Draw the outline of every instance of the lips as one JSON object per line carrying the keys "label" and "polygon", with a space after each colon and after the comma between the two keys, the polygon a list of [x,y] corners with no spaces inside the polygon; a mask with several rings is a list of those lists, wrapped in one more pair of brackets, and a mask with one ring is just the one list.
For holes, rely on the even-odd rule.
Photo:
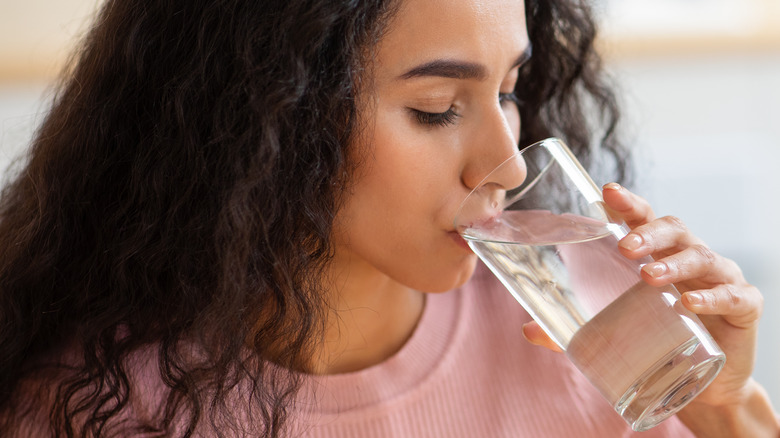
{"label": "lips", "polygon": [[457,245],[469,251],[469,252],[473,252],[470,247],[466,241],[460,234],[455,231],[451,231],[447,233],[453,240]]}
{"label": "lips", "polygon": [[489,189],[489,187],[483,187],[479,190],[472,192],[460,206],[458,211],[455,216],[455,224],[456,230],[464,230],[476,227],[482,229],[489,229],[499,222],[504,206],[503,201],[505,194],[504,190]]}

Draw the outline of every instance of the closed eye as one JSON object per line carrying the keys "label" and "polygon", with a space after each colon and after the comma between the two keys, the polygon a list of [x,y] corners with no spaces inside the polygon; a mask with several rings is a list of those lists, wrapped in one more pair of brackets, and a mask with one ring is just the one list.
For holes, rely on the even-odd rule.
{"label": "closed eye", "polygon": [[456,120],[459,116],[451,106],[448,110],[441,113],[436,113],[426,112],[410,108],[410,109],[419,124],[427,126],[436,126],[445,127],[454,124]]}

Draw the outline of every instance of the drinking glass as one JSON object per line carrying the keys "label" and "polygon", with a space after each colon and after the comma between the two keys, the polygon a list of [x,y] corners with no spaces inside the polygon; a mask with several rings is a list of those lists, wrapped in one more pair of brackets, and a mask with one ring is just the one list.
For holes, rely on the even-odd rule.
{"label": "drinking glass", "polygon": [[629,260],[619,253],[617,243],[630,229],[605,206],[599,189],[565,144],[559,139],[552,138],[534,144],[516,153],[491,172],[464,200],[455,219],[456,228],[472,249],[569,358],[635,431],[650,429],[685,406],[713,380],[725,363],[725,356],[695,314],[683,307],[679,293],[673,286],[655,287],[646,284],[640,277],[640,268],[653,259]]}

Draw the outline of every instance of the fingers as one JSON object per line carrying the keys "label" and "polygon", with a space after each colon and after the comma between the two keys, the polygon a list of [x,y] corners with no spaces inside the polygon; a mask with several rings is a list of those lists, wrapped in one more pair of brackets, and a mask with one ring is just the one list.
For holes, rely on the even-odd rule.
{"label": "fingers", "polygon": [[672,216],[666,216],[635,228],[619,242],[619,247],[625,256],[634,259],[671,250],[678,250],[693,245],[701,244],[702,242],[692,234],[681,220]]}
{"label": "fingers", "polygon": [[643,198],[634,194],[616,183],[608,183],[602,187],[602,195],[607,206],[625,221],[627,225],[632,228],[651,221],[655,219],[655,214],[647,201]]}
{"label": "fingers", "polygon": [[759,291],[746,281],[740,268],[736,263],[714,252],[692,233],[680,219],[670,216],[656,219],[647,201],[612,182],[604,186],[603,194],[606,205],[618,213],[633,230],[619,242],[620,252],[626,257],[636,260],[651,255],[655,260],[643,266],[641,275],[648,284],[655,286],[674,284],[684,293],[682,302],[689,310],[701,315],[719,315],[731,325],[742,328],[753,328],[762,314],[763,299]]}
{"label": "fingers", "polygon": [[711,289],[686,292],[682,297],[683,305],[693,312],[702,315],[720,315],[733,326],[741,328],[753,328],[759,321],[763,308],[763,298],[758,289],[751,285],[739,287],[729,284],[722,284]]}
{"label": "fingers", "polygon": [[681,220],[672,216],[656,219],[655,215],[647,200],[634,194],[616,183],[608,183],[603,188],[603,197],[606,205],[610,211],[621,217],[632,230],[619,244],[624,255],[632,259],[637,259],[649,255],[656,254],[664,250],[680,250],[687,246],[702,243],[693,236]]}
{"label": "fingers", "polygon": [[648,264],[642,267],[642,277],[650,284],[656,286],[667,284],[683,282],[689,280],[696,280],[703,284],[713,284],[723,283],[744,284],[745,282],[742,272],[736,263],[715,253],[705,245],[696,244],[674,254]]}
{"label": "fingers", "polygon": [[561,348],[553,341],[535,321],[524,324],[522,329],[524,337],[532,344],[544,347],[557,352],[562,352]]}
{"label": "fingers", "polygon": [[638,259],[649,255],[654,257],[656,261],[645,265],[642,270],[643,278],[650,284],[656,286],[695,279],[704,284],[731,283],[739,284],[745,281],[740,269],[736,263],[715,253],[700,240],[692,234],[678,218],[668,216],[635,228],[618,243],[621,253],[631,259]]}

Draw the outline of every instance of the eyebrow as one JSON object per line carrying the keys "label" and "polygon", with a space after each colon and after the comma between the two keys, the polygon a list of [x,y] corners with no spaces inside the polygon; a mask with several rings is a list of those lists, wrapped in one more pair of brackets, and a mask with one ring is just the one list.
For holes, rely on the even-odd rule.
{"label": "eyebrow", "polygon": [[[407,79],[430,76],[459,79],[474,79],[483,80],[487,75],[486,69],[482,64],[444,59],[438,59],[415,67],[400,76],[401,79]],[[529,43],[513,64],[511,68],[517,67],[523,64],[531,58],[532,52],[532,45]]]}

